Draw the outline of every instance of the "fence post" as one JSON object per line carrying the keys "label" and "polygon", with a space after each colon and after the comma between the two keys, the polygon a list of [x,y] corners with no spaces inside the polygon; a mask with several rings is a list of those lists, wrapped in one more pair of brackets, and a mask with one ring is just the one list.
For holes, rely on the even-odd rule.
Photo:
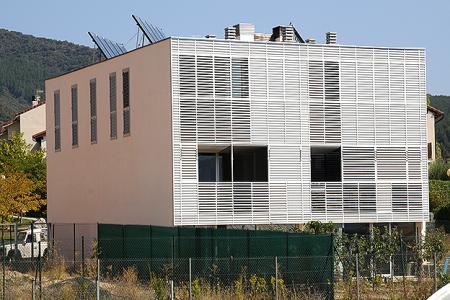
{"label": "fence post", "polygon": [[[4,300],[5,298],[6,278],[5,273],[5,256],[6,254],[4,250],[3,250],[2,261],[2,299]],[[5,249],[4,239],[3,236],[3,231],[2,234],[2,245],[3,249]]]}
{"label": "fence post", "polygon": [[275,297],[276,295],[275,299],[278,300],[278,263],[277,256],[275,256]]}
{"label": "fence post", "polygon": [[172,280],[170,280],[170,299],[173,300],[174,300],[174,281]]}
{"label": "fence post", "polygon": [[73,223],[73,268],[75,271],[76,267],[76,225],[77,224]]}
{"label": "fence post", "polygon": [[359,258],[357,253],[356,256],[356,277],[357,293],[357,299],[360,300],[360,295],[359,278]]}
{"label": "fence post", "polygon": [[391,255],[389,259],[389,263],[390,277],[391,281],[393,281],[394,275],[394,269],[393,256]]}
{"label": "fence post", "polygon": [[434,290],[436,293],[437,289],[437,256],[435,252],[434,254]]}
{"label": "fence post", "polygon": [[96,291],[96,299],[99,300],[100,298],[100,260],[101,259],[97,258],[97,274]]}
{"label": "fence post", "polygon": [[39,279],[39,299],[41,300],[42,298],[42,273],[41,256],[41,241],[39,241],[38,244],[38,261]]}
{"label": "fence post", "polygon": [[34,246],[35,241],[34,236],[34,222],[32,222],[31,225],[31,259],[33,260],[35,259]]}
{"label": "fence post", "polygon": [[191,258],[189,258],[189,300],[192,300],[192,265]]}
{"label": "fence post", "polygon": [[14,223],[14,234],[15,248],[14,248],[16,252],[18,247],[17,240],[17,232],[18,234],[17,229],[17,223]]}
{"label": "fence post", "polygon": [[32,279],[32,295],[31,299],[34,300],[35,300],[35,291],[36,293],[35,288],[35,279]]}
{"label": "fence post", "polygon": [[84,236],[81,236],[81,248],[82,264],[82,277],[84,280],[85,274],[85,261],[84,244]]}

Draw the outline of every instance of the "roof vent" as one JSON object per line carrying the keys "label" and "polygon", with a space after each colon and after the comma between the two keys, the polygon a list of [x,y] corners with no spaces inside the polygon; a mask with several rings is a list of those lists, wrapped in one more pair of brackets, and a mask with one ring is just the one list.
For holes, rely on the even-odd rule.
{"label": "roof vent", "polygon": [[327,32],[326,35],[326,44],[336,44],[337,42],[337,36],[336,32]]}
{"label": "roof vent", "polygon": [[311,44],[316,44],[316,40],[313,38],[308,38],[310,39],[306,39],[306,43]]}
{"label": "roof vent", "polygon": [[205,38],[210,39],[216,39],[216,35],[214,34],[209,34],[205,36]]}
{"label": "roof vent", "polygon": [[234,27],[229,27],[225,28],[225,39],[228,40],[232,40],[236,39],[236,28]]}

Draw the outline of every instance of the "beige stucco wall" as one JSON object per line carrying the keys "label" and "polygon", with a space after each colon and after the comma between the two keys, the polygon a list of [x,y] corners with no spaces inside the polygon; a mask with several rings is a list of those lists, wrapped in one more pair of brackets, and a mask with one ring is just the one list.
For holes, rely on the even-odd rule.
{"label": "beige stucco wall", "polygon": [[20,130],[23,134],[26,142],[34,147],[36,143],[33,139],[32,136],[35,134],[46,130],[46,104],[42,104],[20,115]]}
{"label": "beige stucco wall", "polygon": [[435,118],[432,112],[428,111],[427,114],[427,144],[430,143],[432,144],[432,156],[430,160],[428,161],[434,161],[435,159],[435,149],[436,151],[435,142]]}
{"label": "beige stucco wall", "polygon": [[[160,42],[53,79],[46,80],[47,117],[48,221],[54,223],[101,223],[173,225],[172,175],[171,108],[170,64],[170,39]],[[122,70],[127,68],[130,74],[131,135],[123,137]],[[109,75],[116,71],[117,81],[117,140],[110,140],[109,95]],[[90,133],[89,80],[96,78],[97,86],[97,121],[98,143],[90,144]],[[71,134],[71,87],[74,83],[78,85],[78,112],[79,146],[73,149]],[[61,152],[54,152],[54,110],[53,95],[55,90],[60,90],[61,104]]]}

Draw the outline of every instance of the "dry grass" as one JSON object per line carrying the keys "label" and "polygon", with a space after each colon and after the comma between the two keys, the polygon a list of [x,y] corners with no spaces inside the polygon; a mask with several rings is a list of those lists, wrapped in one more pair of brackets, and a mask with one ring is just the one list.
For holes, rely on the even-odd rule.
{"label": "dry grass", "polygon": [[[360,291],[361,299],[370,300],[401,300],[405,299],[418,300],[427,299],[433,292],[434,286],[434,282],[432,278],[421,278],[423,279],[401,277],[394,281],[389,280],[385,282],[377,284],[374,290],[372,283],[364,279],[360,280]],[[348,282],[339,282],[335,284],[335,299],[352,300],[357,298],[357,290],[356,281],[354,280]]]}

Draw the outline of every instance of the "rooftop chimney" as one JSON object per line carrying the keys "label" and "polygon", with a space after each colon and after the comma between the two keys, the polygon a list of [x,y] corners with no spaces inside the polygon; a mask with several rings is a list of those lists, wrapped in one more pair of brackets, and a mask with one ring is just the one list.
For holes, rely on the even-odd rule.
{"label": "rooftop chimney", "polygon": [[236,39],[236,28],[234,27],[229,27],[225,28],[225,39],[228,40],[232,40]]}
{"label": "rooftop chimney", "polygon": [[308,38],[310,39],[306,39],[306,43],[311,44],[316,44],[316,40],[313,38]]}
{"label": "rooftop chimney", "polygon": [[240,23],[233,26],[236,30],[236,39],[244,41],[254,41],[255,27],[253,24],[247,23]]}
{"label": "rooftop chimney", "polygon": [[327,32],[326,35],[326,44],[336,44],[337,42],[337,36],[336,32]]}
{"label": "rooftop chimney", "polygon": [[37,106],[40,102],[40,96],[32,96],[32,107],[33,107]]}

